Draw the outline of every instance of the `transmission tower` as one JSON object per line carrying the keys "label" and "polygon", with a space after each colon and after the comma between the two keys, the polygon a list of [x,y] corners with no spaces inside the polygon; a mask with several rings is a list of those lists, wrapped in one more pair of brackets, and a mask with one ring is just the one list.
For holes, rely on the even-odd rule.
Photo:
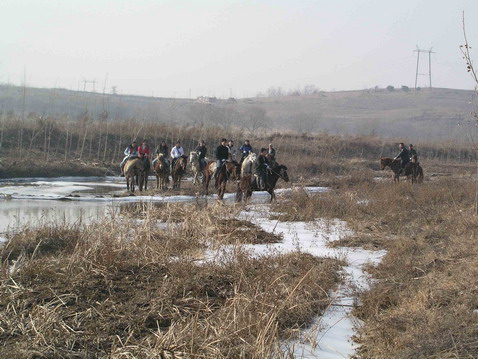
{"label": "transmission tower", "polygon": [[95,89],[96,80],[94,80],[90,81],[85,79],[83,80],[84,86],[84,87],[83,91],[86,92],[86,88],[87,84],[91,84],[92,86],[93,92],[96,92]]}
{"label": "transmission tower", "polygon": [[[416,49],[414,52],[417,52],[417,65],[416,69],[415,86],[415,92],[417,88],[418,75],[422,75],[430,77],[429,78],[429,85],[430,89],[432,88],[432,84],[431,65],[431,54],[436,52],[431,51],[433,47],[432,47],[428,50],[424,50],[419,48],[417,44]],[[420,53],[428,53],[428,73],[419,73],[419,69]]]}

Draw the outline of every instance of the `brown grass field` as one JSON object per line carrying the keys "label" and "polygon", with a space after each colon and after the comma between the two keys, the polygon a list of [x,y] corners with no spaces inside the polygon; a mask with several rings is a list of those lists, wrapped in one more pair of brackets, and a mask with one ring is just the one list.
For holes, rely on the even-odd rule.
{"label": "brown grass field", "polygon": [[310,220],[316,217],[344,219],[356,234],[332,244],[336,246],[357,246],[369,249],[386,249],[387,253],[379,265],[369,267],[368,271],[373,279],[370,290],[359,294],[360,305],[355,308],[354,314],[365,322],[355,340],[361,344],[357,358],[476,358],[478,351],[478,276],[478,250],[476,244],[478,219],[475,207],[476,180],[460,176],[436,177],[420,186],[412,186],[407,183],[393,185],[387,181],[373,181],[370,175],[364,175],[361,181],[356,180],[319,196],[311,196],[302,191],[295,192],[287,201],[275,203],[274,210],[283,213],[278,217],[283,220]]}
{"label": "brown grass field", "polygon": [[[329,294],[341,281],[341,262],[313,257],[300,252],[287,255],[269,255],[254,259],[241,244],[275,243],[281,239],[237,218],[241,205],[193,203],[150,207],[138,203],[123,210],[141,222],[111,220],[88,227],[64,226],[29,229],[12,236],[2,250],[0,300],[0,358],[60,358],[73,357],[130,358],[171,357],[194,358],[253,358],[288,357],[279,344],[294,336],[330,304]],[[475,154],[471,148],[428,143],[419,146],[420,161],[425,171],[425,181],[422,185],[392,184],[390,172],[379,172],[378,157],[395,155],[396,143],[375,137],[289,134],[254,139],[255,143],[275,142],[280,162],[288,166],[293,190],[282,195],[271,207],[275,218],[285,221],[311,221],[317,218],[343,219],[354,230],[353,235],[331,245],[388,250],[381,263],[367,268],[372,280],[370,290],[357,293],[360,299],[353,313],[364,322],[355,339],[360,345],[357,358],[478,358],[478,269]],[[88,152],[88,135],[82,150],[82,127],[78,127],[70,152],[61,154],[69,159],[58,163],[59,170],[82,152],[86,170],[100,152],[113,160],[98,160],[97,167],[114,169],[118,156],[93,146]],[[328,186],[331,191],[310,195],[299,187],[306,185]],[[180,193],[168,190],[167,194],[197,194],[200,189],[186,184]],[[216,261],[204,260],[212,250],[218,251]],[[158,220],[168,223],[167,230],[155,227]],[[57,139],[58,154],[65,143],[61,135]],[[181,132],[193,142],[193,129]],[[221,249],[223,245],[232,246],[234,255]],[[3,169],[16,169],[2,159]],[[43,147],[39,144],[31,153],[40,154]],[[161,193],[153,189],[146,194]]]}
{"label": "brown grass field", "polygon": [[[279,241],[279,237],[264,232],[254,225],[236,220],[237,208],[218,204],[203,210],[195,205],[180,204],[146,208],[139,206],[125,210],[145,220],[142,224],[110,220],[89,227],[63,226],[24,231],[14,235],[2,249],[2,267],[0,287],[0,358],[11,358],[240,358],[288,357],[280,342],[292,337],[330,304],[329,292],[341,281],[340,268],[343,263],[337,260],[318,258],[298,252],[285,255],[272,254],[254,258],[241,247],[241,243],[265,243]],[[158,229],[155,225],[157,219],[164,219],[169,225],[167,229]],[[204,260],[206,253],[219,248],[213,261]],[[233,252],[220,251],[223,244],[232,245]],[[180,218],[174,215],[179,210],[182,214]]]}

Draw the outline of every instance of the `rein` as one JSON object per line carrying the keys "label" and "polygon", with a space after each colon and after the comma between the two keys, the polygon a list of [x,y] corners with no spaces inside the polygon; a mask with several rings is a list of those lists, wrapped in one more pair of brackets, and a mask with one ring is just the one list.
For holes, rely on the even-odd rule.
{"label": "rein", "polygon": [[280,178],[284,180],[285,180],[283,176],[279,173],[275,171],[271,168],[270,170],[269,168],[269,171],[275,174]]}

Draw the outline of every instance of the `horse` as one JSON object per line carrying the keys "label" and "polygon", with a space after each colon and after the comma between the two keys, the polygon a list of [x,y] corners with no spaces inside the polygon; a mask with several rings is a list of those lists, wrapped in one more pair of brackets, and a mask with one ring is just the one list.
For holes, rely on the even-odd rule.
{"label": "horse", "polygon": [[167,189],[169,181],[169,169],[167,164],[164,159],[164,154],[160,152],[157,156],[153,169],[155,173],[156,179],[157,189],[163,189],[163,190]]}
{"label": "horse", "polygon": [[[201,169],[199,160],[198,153],[197,151],[193,151],[191,152],[190,153],[189,160],[191,164],[191,167],[193,175],[193,185],[199,184],[200,180],[200,176],[202,175],[201,183],[202,182],[204,181],[204,169]],[[208,162],[207,158],[203,158],[206,163]]]}
{"label": "horse", "polygon": [[[275,199],[275,195],[274,190],[276,186],[279,177],[288,183],[289,179],[286,166],[275,163],[272,168],[268,170],[268,174],[266,177],[265,190],[271,195],[270,202],[271,202]],[[260,191],[257,182],[257,178],[252,174],[244,174],[241,178],[237,186],[236,198],[236,202],[240,202],[243,200],[247,201],[252,195],[252,191]]]}
{"label": "horse", "polygon": [[[225,193],[227,181],[232,180],[238,179],[240,171],[240,165],[235,161],[226,161],[222,166],[217,175],[215,183],[215,187],[217,191],[219,199],[223,199]],[[208,162],[204,171],[204,182],[205,194],[208,195],[208,190],[209,184],[215,172],[217,164],[215,160]]]}
{"label": "horse", "polygon": [[[405,171],[404,175],[414,183],[416,182],[421,183],[423,182],[423,170],[418,162],[409,162],[405,167]],[[401,173],[401,166],[399,161],[391,158],[387,158],[381,157],[380,160],[380,167],[382,171],[388,166],[392,170],[393,174],[393,179],[394,183],[399,183],[399,177]]]}
{"label": "horse", "polygon": [[171,178],[172,176],[173,185],[173,189],[180,189],[180,185],[183,174],[185,174],[186,170],[187,162],[187,157],[183,155],[176,160],[172,169]]}
{"label": "horse", "polygon": [[255,153],[251,152],[249,155],[244,158],[241,164],[241,176],[252,173],[252,167],[253,163],[257,160],[257,156]]}
{"label": "horse", "polygon": [[124,170],[127,186],[127,190],[133,192],[135,191],[135,187],[136,183],[139,187],[140,192],[143,190],[144,176],[144,164],[142,160],[138,158],[134,158],[127,161],[125,165]]}

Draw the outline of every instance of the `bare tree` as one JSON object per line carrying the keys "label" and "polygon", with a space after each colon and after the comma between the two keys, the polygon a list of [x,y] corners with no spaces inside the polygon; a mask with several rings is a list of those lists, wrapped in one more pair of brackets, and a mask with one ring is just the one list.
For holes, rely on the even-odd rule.
{"label": "bare tree", "polygon": [[266,116],[266,110],[260,107],[253,106],[255,107],[250,107],[245,110],[243,114],[244,119],[243,120],[243,125],[251,134],[255,132],[259,129],[268,127],[270,123],[270,119]]}
{"label": "bare tree", "polygon": [[[475,84],[475,94],[478,94],[478,77],[474,67],[470,50],[472,49],[469,45],[466,33],[464,12],[463,11],[462,23],[464,40],[464,44],[459,46],[461,51],[467,67],[467,71],[471,76]],[[476,180],[475,203],[475,213],[478,214],[478,148],[474,142],[473,144],[474,149],[477,153],[476,168],[476,173],[477,177]],[[478,113],[475,102],[474,109],[471,114],[475,121],[478,126]]]}

